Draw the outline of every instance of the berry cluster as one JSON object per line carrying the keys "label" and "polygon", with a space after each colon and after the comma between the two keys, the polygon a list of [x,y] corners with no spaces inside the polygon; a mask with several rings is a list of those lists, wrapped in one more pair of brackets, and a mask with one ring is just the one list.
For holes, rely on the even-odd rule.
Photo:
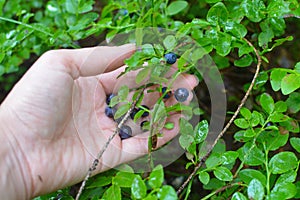
{"label": "berry cluster", "polygon": [[[107,106],[105,109],[105,115],[110,118],[114,119],[118,124],[120,121],[120,119],[115,119],[114,116],[116,112],[116,108],[114,107],[109,106],[112,99],[112,98],[116,96],[115,94],[109,94],[106,99]],[[141,105],[140,107],[136,108],[134,108],[130,114],[130,119],[134,120],[136,115],[139,113],[139,116],[143,118],[149,116],[149,112],[150,108],[149,107],[145,105]],[[174,95],[175,99],[179,102],[183,102],[186,101],[189,95],[189,91],[185,88],[177,88],[179,89],[175,90]],[[121,139],[126,139],[132,136],[132,128],[126,125],[123,125],[120,129],[119,135]],[[164,100],[165,99],[169,99],[172,95],[173,94],[171,90],[170,89],[169,91],[167,87],[162,87],[161,89],[161,93],[160,93]],[[143,130],[147,130],[150,128],[146,128],[149,126],[149,121],[142,121],[140,125],[141,129]]]}
{"label": "berry cluster", "polygon": [[[144,118],[148,116],[149,116],[149,112],[150,108],[149,107],[145,105],[141,105],[141,106],[134,108],[130,114],[130,118],[134,121],[137,114],[137,118],[141,117]],[[114,117],[117,110],[115,107],[111,107],[110,105],[111,99],[117,95],[113,94],[109,94],[106,99],[106,102],[107,106],[105,109],[105,115],[110,118],[114,120],[118,123],[122,120],[122,116],[121,119],[115,119]],[[178,88],[174,93],[175,98],[178,102],[182,102],[186,101],[189,95],[189,91],[185,88]],[[132,130],[130,126],[124,125],[120,128],[119,135],[121,139],[126,139],[131,137],[132,135]],[[171,90],[166,87],[162,87],[160,90],[160,95],[161,95],[163,99],[169,99],[173,94]],[[167,63],[169,64],[173,64],[176,62],[177,58],[176,54],[175,54],[171,52],[164,55]],[[141,122],[140,126],[143,131],[148,130],[149,130],[149,121],[145,120]]]}

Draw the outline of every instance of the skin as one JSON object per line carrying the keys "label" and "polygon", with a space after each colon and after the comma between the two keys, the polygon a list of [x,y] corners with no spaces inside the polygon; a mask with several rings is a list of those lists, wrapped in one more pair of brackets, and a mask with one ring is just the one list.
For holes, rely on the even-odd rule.
{"label": "skin", "polygon": [[[95,157],[110,135],[114,132],[116,125],[114,121],[105,116],[104,110],[106,105],[105,100],[107,94],[112,93],[120,82],[116,77],[124,70],[123,61],[132,55],[136,46],[129,44],[118,47],[97,47],[72,50],[54,50],[47,52],[39,58],[16,85],[0,106],[0,140],[2,144],[0,148],[0,167],[2,174],[0,178],[0,193],[2,199],[29,199],[36,196],[54,191],[79,182],[84,178]],[[117,135],[113,140],[105,152],[94,174],[99,173],[108,169],[135,159],[147,153],[148,151],[147,137],[136,136],[122,141]],[[180,114],[173,113],[167,120],[175,123],[174,130],[162,130],[164,136],[158,139],[159,147],[177,135],[179,129],[178,122]],[[176,83],[174,87],[185,87],[191,89],[197,85],[197,81],[193,75],[183,75]],[[173,97],[166,104],[175,103]],[[127,80],[131,84],[135,82]],[[133,74],[130,79],[134,80]],[[154,102],[145,102],[149,104]],[[133,131],[138,132],[135,128]]]}

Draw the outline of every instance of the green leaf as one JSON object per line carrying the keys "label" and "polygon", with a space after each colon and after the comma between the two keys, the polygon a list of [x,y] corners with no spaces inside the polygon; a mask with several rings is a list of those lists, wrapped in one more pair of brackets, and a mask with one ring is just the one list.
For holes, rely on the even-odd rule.
{"label": "green leaf", "polygon": [[291,93],[286,101],[286,103],[290,112],[292,113],[296,113],[300,111],[300,93],[296,92],[292,92],[294,93]]}
{"label": "green leaf", "polygon": [[255,179],[253,179],[249,184],[248,188],[247,189],[248,197],[249,199],[258,200],[262,200],[264,196],[264,188],[262,184],[259,180]]}
{"label": "green leaf", "polygon": [[85,188],[95,188],[105,186],[111,184],[112,180],[112,177],[108,176],[104,176],[105,175],[101,176],[98,176],[94,179],[92,183],[86,186],[88,187]]}
{"label": "green leaf", "polygon": [[138,72],[137,76],[136,74],[136,78],[135,80],[137,84],[140,84],[144,79],[145,81],[146,77],[147,79],[150,72],[150,67],[146,67],[144,68]]}
{"label": "green leaf", "polygon": [[279,91],[281,87],[281,83],[282,79],[286,76],[287,72],[279,69],[273,69],[270,76],[270,80],[272,88],[275,91]]}
{"label": "green leaf", "polygon": [[269,114],[273,112],[275,107],[273,98],[269,95],[269,94],[265,93],[261,95],[260,98],[260,102],[263,109]]}
{"label": "green leaf", "polygon": [[207,126],[209,126],[207,121],[205,120],[203,120],[199,122],[195,128],[194,133],[195,138],[195,142],[198,144],[204,141],[207,136],[209,129],[208,131],[209,127]]}
{"label": "green leaf", "polygon": [[265,16],[264,12],[265,13],[266,13],[265,10],[266,8],[264,2],[261,0],[250,0],[252,1],[247,0],[243,0],[243,1],[241,4],[241,6],[243,10],[246,17],[250,20],[254,22],[258,22],[262,20]]}
{"label": "green leaf", "polygon": [[234,61],[234,65],[238,67],[245,67],[250,66],[253,61],[253,59],[251,55],[247,54],[243,56],[242,57],[242,58],[238,60],[236,60]]}
{"label": "green leaf", "polygon": [[205,162],[207,169],[210,169],[215,167],[224,163],[224,158],[220,155],[222,154],[216,153],[212,153],[214,154],[211,154]]}
{"label": "green leaf", "polygon": [[133,181],[136,176],[136,175],[132,173],[124,172],[121,171],[117,173],[115,177],[113,177],[112,182],[114,184],[119,186],[120,187],[130,188],[132,185]]}
{"label": "green leaf", "polygon": [[297,177],[297,172],[294,170],[290,170],[292,171],[289,171],[283,174],[282,173],[278,179],[277,178],[276,184],[282,183],[284,182],[288,182],[292,183],[295,182],[295,181]]}
{"label": "green leaf", "polygon": [[193,132],[193,127],[186,119],[182,118],[180,118],[179,123],[180,129],[180,133],[183,135],[191,135]]}
{"label": "green leaf", "polygon": [[115,119],[117,119],[121,117],[122,115],[126,114],[126,113],[130,108],[131,105],[127,103],[119,107],[114,116]]}
{"label": "green leaf", "polygon": [[269,199],[290,199],[292,198],[296,195],[297,191],[297,190],[296,186],[292,183],[288,182],[281,182],[277,184],[276,184],[272,190],[269,196],[268,195]]}
{"label": "green leaf", "polygon": [[233,176],[231,172],[228,168],[221,166],[219,167],[217,167],[213,172],[216,177],[217,178],[222,181],[231,181],[233,178]]}
{"label": "green leaf", "polygon": [[266,179],[265,175],[261,172],[257,170],[251,169],[245,169],[241,170],[238,174],[241,180],[245,183],[249,185],[252,180],[255,179],[259,180],[262,185],[266,185]]}
{"label": "green leaf", "polygon": [[242,107],[240,111],[240,113],[245,119],[250,120],[252,115],[251,116],[251,111],[247,108],[246,107]]}
{"label": "green leaf", "polygon": [[162,184],[164,180],[164,173],[162,165],[157,165],[150,174],[148,181],[149,186],[154,189],[157,188],[161,187]]}
{"label": "green leaf", "polygon": [[155,51],[153,47],[152,44],[143,44],[142,47],[142,51],[145,55],[150,56],[155,56],[155,54],[156,56]]}
{"label": "green leaf", "polygon": [[285,115],[281,113],[275,113],[277,112],[273,113],[269,116],[269,119],[270,121],[275,123],[276,122],[283,122],[288,120],[289,119],[288,116]]}
{"label": "green leaf", "polygon": [[247,197],[245,197],[242,193],[238,192],[235,192],[232,197],[231,200],[248,200]]}
{"label": "green leaf", "polygon": [[177,44],[177,42],[175,36],[171,35],[168,35],[163,41],[163,43],[165,47],[168,51],[172,51],[175,47]]}
{"label": "green leaf", "polygon": [[262,114],[256,111],[253,111],[252,115],[251,122],[252,127],[254,127],[258,125],[259,124],[263,125],[264,123],[264,118]]}
{"label": "green leaf", "polygon": [[179,142],[182,148],[186,149],[194,142],[194,138],[190,135],[181,135],[179,138]]}
{"label": "green leaf", "polygon": [[164,185],[157,193],[157,197],[161,200],[177,200],[178,198],[176,192],[173,187],[172,187],[168,185]]}
{"label": "green leaf", "polygon": [[297,120],[290,118],[288,118],[288,119],[282,122],[280,122],[280,126],[281,126],[286,130],[293,133],[299,133],[299,125]]}
{"label": "green leaf", "polygon": [[285,20],[282,18],[269,18],[269,21],[268,19],[271,28],[273,31],[275,35],[275,36],[279,36],[283,34],[285,30],[286,26],[285,24]]}
{"label": "green leaf", "polygon": [[218,35],[217,40],[214,45],[215,48],[218,54],[222,56],[225,56],[229,54],[231,50],[231,44],[232,38],[229,34],[223,33],[220,32]]}
{"label": "green leaf", "polygon": [[277,154],[270,159],[269,164],[270,171],[274,174],[280,174],[284,173],[288,171],[296,168],[298,164],[298,160],[294,153],[285,151],[286,152],[281,152]]}
{"label": "green leaf", "polygon": [[234,36],[238,38],[242,38],[245,37],[246,33],[247,35],[247,30],[245,26],[243,24],[239,24],[235,22],[233,24],[232,30],[229,31],[234,35]]}
{"label": "green leaf", "polygon": [[255,82],[254,88],[257,89],[261,87],[266,84],[269,79],[269,77],[267,71],[263,71],[261,72],[260,72]]}
{"label": "green leaf", "polygon": [[237,153],[239,152],[233,151],[226,151],[222,156],[224,159],[223,165],[225,165],[229,164],[234,163],[236,159],[237,159],[239,154]]}
{"label": "green leaf", "polygon": [[127,85],[124,85],[120,87],[118,92],[118,96],[121,101],[123,101],[127,99],[129,93],[129,89]]}
{"label": "green leaf", "polygon": [[66,0],[65,3],[65,7],[67,11],[68,12],[73,14],[77,14],[78,12],[78,1],[76,0]]}
{"label": "green leaf", "polygon": [[267,142],[266,145],[268,150],[273,151],[274,151],[283,146],[287,143],[289,136],[289,134],[283,134],[285,135],[278,133],[280,132],[276,131],[276,134],[273,138],[270,133],[269,135],[268,133],[268,137],[269,136],[266,142]]}
{"label": "green leaf", "polygon": [[296,90],[300,87],[300,75],[296,74],[289,74],[287,75],[282,79],[281,86],[282,93],[285,95],[289,94]]}
{"label": "green leaf", "polygon": [[249,123],[246,119],[242,118],[239,118],[234,120],[234,124],[238,127],[243,129],[247,129],[249,127]]}
{"label": "green leaf", "polygon": [[273,32],[270,28],[260,33],[258,37],[259,46],[264,48],[264,49],[268,47],[268,43],[271,42],[274,37],[274,33]]}
{"label": "green leaf", "polygon": [[125,60],[125,64],[129,66],[130,67],[136,67],[143,64],[143,61],[141,61],[142,59],[141,60],[142,56],[142,52],[140,51],[136,51],[131,57]]}
{"label": "green leaf", "polygon": [[277,112],[286,112],[287,110],[287,104],[286,103],[282,101],[279,101],[275,103],[275,107],[274,111]]}
{"label": "green leaf", "polygon": [[240,47],[239,46],[238,53],[239,58],[240,57],[246,54],[250,54],[248,53],[253,52],[253,48],[250,46],[248,46],[250,45],[246,43],[244,44]]}
{"label": "green leaf", "polygon": [[113,185],[111,186],[107,189],[103,195],[102,199],[105,200],[113,200],[111,199],[117,200],[121,200],[121,190],[119,186],[117,185]]}
{"label": "green leaf", "polygon": [[265,156],[261,149],[260,149],[256,146],[255,146],[252,148],[251,149],[252,145],[251,142],[247,142],[243,147],[238,150],[240,160],[244,161],[245,163],[245,164],[253,166],[258,166],[264,163],[264,156]]}
{"label": "green leaf", "polygon": [[218,2],[210,8],[207,14],[207,21],[211,24],[216,26],[217,25],[221,25],[221,26],[225,25],[226,22],[228,17],[228,12],[225,6],[222,2]]}
{"label": "green leaf", "polygon": [[189,4],[185,1],[173,1],[167,8],[167,14],[170,15],[174,15],[180,12],[185,9],[188,5]]}
{"label": "green leaf", "polygon": [[146,186],[144,182],[141,178],[140,176],[136,176],[133,181],[132,183],[131,190],[131,194],[132,194],[134,198],[140,199],[146,196],[147,192],[147,190]]}
{"label": "green leaf", "polygon": [[172,130],[174,127],[174,123],[172,122],[167,122],[164,127],[165,128],[169,130]]}
{"label": "green leaf", "polygon": [[295,137],[291,137],[293,138],[290,138],[290,143],[293,148],[299,153],[300,153],[300,138]]}
{"label": "green leaf", "polygon": [[156,123],[160,124],[160,123],[164,122],[164,121],[167,116],[166,110],[165,106],[163,102],[158,103],[160,104],[155,104],[155,105],[151,113],[152,119],[151,118],[152,123]]}
{"label": "green leaf", "polygon": [[274,1],[270,1],[267,8],[268,15],[271,17],[281,17],[289,13],[290,11],[289,6],[290,2],[289,1],[281,0],[276,0]]}
{"label": "green leaf", "polygon": [[210,177],[208,173],[204,171],[203,171],[199,172],[199,173],[198,177],[201,182],[205,185],[209,183],[210,179]]}

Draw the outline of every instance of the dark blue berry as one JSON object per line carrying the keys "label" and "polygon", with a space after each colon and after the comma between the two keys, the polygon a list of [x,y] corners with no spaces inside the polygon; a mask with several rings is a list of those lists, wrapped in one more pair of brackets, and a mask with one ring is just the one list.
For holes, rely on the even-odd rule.
{"label": "dark blue berry", "polygon": [[121,139],[126,139],[132,137],[132,130],[129,126],[125,125],[124,125],[120,128],[119,135]]}
{"label": "dark blue berry", "polygon": [[164,54],[166,55],[164,56],[166,60],[167,63],[170,64],[174,64],[176,62],[177,58],[176,54],[175,54],[171,52],[171,53]]}
{"label": "dark blue berry", "polygon": [[[135,115],[140,111],[145,109],[139,108],[134,108],[130,114],[131,119],[134,119]],[[142,117],[147,117],[149,114],[149,112],[145,110],[141,116]],[[145,105],[142,105],[143,108],[144,106],[144,108],[149,110],[149,107]]]}
{"label": "dark blue berry", "polygon": [[186,101],[189,95],[189,91],[185,88],[178,88],[174,93],[175,98],[178,102],[182,102]]}
{"label": "dark blue berry", "polygon": [[[142,117],[145,117],[149,116],[149,112],[148,111],[144,111],[144,114],[143,112]],[[148,110],[149,110],[149,107],[145,105],[141,105]],[[139,110],[141,110],[140,108]]]}
{"label": "dark blue berry", "polygon": [[147,131],[148,129],[144,127],[148,125],[149,125],[149,121],[143,121],[142,123],[141,121],[140,127],[141,125],[141,129],[144,131]]}
{"label": "dark blue berry", "polygon": [[173,92],[169,91],[167,93],[165,92],[167,91],[167,87],[163,87],[162,90],[162,94],[166,93],[166,94],[163,96],[163,99],[167,99],[171,97],[172,93]]}
{"label": "dark blue berry", "polygon": [[115,94],[109,94],[108,96],[107,94],[106,103],[108,105],[109,105],[111,101],[112,98],[116,96]]}
{"label": "dark blue berry", "polygon": [[105,109],[105,115],[110,118],[113,118],[116,111],[116,109],[115,108],[107,107]]}
{"label": "dark blue berry", "polygon": [[124,14],[124,16],[128,14],[128,10],[126,9],[120,9],[119,11],[123,16]]}
{"label": "dark blue berry", "polygon": [[131,119],[134,119],[134,117],[139,110],[140,109],[134,108],[130,114]]}

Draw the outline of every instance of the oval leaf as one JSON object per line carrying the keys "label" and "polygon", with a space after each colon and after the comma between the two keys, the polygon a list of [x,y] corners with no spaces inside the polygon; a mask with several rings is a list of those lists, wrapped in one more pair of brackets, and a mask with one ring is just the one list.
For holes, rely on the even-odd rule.
{"label": "oval leaf", "polygon": [[264,196],[264,188],[262,184],[259,180],[255,179],[253,179],[249,184],[248,189],[247,187],[248,198],[251,199],[258,200],[262,200]]}
{"label": "oval leaf", "polygon": [[185,9],[188,5],[189,4],[185,1],[175,1],[171,3],[167,8],[167,14],[170,15],[174,15],[180,12]]}
{"label": "oval leaf", "polygon": [[300,75],[294,74],[288,74],[290,75],[286,75],[282,80],[281,85],[281,89],[283,94],[286,95],[291,93],[300,87]]}
{"label": "oval leaf", "polygon": [[297,167],[298,163],[298,160],[296,156],[293,152],[280,152],[271,158],[269,164],[270,169],[273,174],[281,174],[293,169]]}
{"label": "oval leaf", "polygon": [[233,176],[231,172],[228,168],[222,166],[217,168],[213,171],[214,174],[219,180],[224,181],[231,181],[233,178]]}
{"label": "oval leaf", "polygon": [[[134,198],[140,199],[146,196],[146,190],[147,190],[146,186],[144,182],[141,178],[142,177],[139,176],[135,177],[132,183],[131,190],[131,192]],[[115,198],[110,198],[113,199]]]}

